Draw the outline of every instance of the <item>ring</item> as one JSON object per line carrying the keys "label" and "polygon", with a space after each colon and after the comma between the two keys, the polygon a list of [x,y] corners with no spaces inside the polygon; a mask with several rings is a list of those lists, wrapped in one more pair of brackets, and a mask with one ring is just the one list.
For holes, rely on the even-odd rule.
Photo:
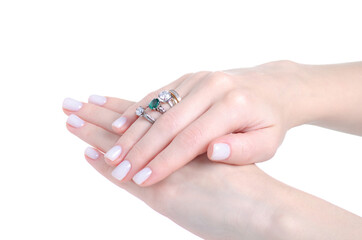
{"label": "ring", "polygon": [[[178,100],[172,95],[171,90],[169,91],[163,91],[159,93],[158,98],[161,102],[166,103],[168,103],[170,107],[172,107],[178,103]],[[177,94],[176,92],[177,96],[180,96]],[[180,99],[181,101],[181,98]]]}
{"label": "ring", "polygon": [[177,102],[178,104],[181,100],[181,98],[178,93],[174,90],[169,90],[169,91],[173,97],[174,98],[178,101]]}
{"label": "ring", "polygon": [[151,116],[145,112],[145,108],[144,108],[140,106],[140,108],[139,106],[136,110],[136,115],[140,117],[144,117],[146,119],[152,124],[155,122],[155,119]]}
{"label": "ring", "polygon": [[148,106],[151,110],[155,110],[161,113],[162,114],[166,112],[166,111],[160,104],[160,100],[158,98],[154,98],[149,104]]}

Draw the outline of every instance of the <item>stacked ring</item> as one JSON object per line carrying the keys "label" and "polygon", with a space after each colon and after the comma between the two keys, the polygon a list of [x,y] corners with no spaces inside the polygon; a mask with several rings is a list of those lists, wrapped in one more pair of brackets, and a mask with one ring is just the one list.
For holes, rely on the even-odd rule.
{"label": "stacked ring", "polygon": [[177,103],[175,99],[169,91],[163,91],[159,93],[158,98],[160,101],[164,103],[168,103],[169,106],[172,107],[177,104]]}
{"label": "stacked ring", "polygon": [[173,98],[177,100],[177,102],[178,104],[181,100],[181,98],[178,93],[174,90],[169,90],[169,91],[171,94]]}
{"label": "stacked ring", "polygon": [[[166,112],[166,110],[162,107],[160,103],[168,103],[169,106],[172,107],[181,101],[181,98],[178,93],[174,90],[171,90],[167,91],[163,91],[158,94],[158,98],[153,98],[147,107],[151,109],[159,112],[162,114]],[[140,106],[136,110],[136,115],[140,117],[144,117],[146,119],[152,124],[155,122],[155,119],[144,111],[146,109]]]}

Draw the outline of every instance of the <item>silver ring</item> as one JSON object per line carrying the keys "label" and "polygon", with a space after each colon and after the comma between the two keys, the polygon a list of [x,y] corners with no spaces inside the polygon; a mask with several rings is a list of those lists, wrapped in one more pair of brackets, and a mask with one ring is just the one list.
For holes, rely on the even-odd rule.
{"label": "silver ring", "polygon": [[181,102],[181,98],[178,93],[174,90],[169,90],[171,91],[163,91],[159,93],[158,97],[159,101],[164,103],[168,103],[169,106],[172,107],[178,103],[180,100]]}
{"label": "silver ring", "polygon": [[180,102],[182,98],[180,96],[176,91],[172,89],[173,90],[169,90],[169,91],[173,97],[177,100],[177,104],[178,103]]}
{"label": "silver ring", "polygon": [[136,115],[140,117],[144,117],[147,120],[152,124],[155,122],[155,119],[151,116],[145,112],[145,108],[144,108],[140,106],[140,108],[139,106],[136,110]]}
{"label": "silver ring", "polygon": [[176,104],[173,100],[173,98],[170,92],[168,91],[161,91],[158,95],[158,97],[159,101],[163,103],[167,103],[170,107],[172,107]]}

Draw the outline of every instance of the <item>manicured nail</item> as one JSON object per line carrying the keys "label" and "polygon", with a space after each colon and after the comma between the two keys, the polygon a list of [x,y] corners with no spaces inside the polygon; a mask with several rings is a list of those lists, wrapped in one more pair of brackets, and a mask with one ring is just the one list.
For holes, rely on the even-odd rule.
{"label": "manicured nail", "polygon": [[112,123],[112,126],[119,129],[120,128],[126,123],[126,119],[125,117],[121,117],[119,118]]}
{"label": "manicured nail", "polygon": [[83,104],[80,102],[71,98],[65,98],[63,102],[63,108],[70,111],[77,111],[81,109]]}
{"label": "manicured nail", "polygon": [[222,143],[217,143],[213,145],[213,152],[211,158],[213,160],[223,160],[227,159],[230,155],[230,146],[228,144]]}
{"label": "manicured nail", "polygon": [[69,116],[67,120],[67,123],[73,127],[78,128],[82,127],[85,123],[82,119],[77,116],[73,114],[69,115]]}
{"label": "manicured nail", "polygon": [[122,150],[121,146],[115,146],[111,148],[105,155],[106,158],[112,161],[116,160],[120,155],[122,151]]}
{"label": "manicured nail", "polygon": [[88,102],[94,104],[101,106],[103,105],[107,102],[107,98],[103,96],[95,95],[91,95],[90,97],[89,95]]}
{"label": "manicured nail", "polygon": [[133,178],[132,178],[135,183],[139,185],[140,185],[145,181],[148,179],[152,172],[152,170],[148,167],[147,167],[143,169],[136,174],[135,174]]}
{"label": "manicured nail", "polygon": [[131,168],[131,165],[129,161],[125,160],[118,165],[118,166],[113,169],[112,173],[111,173],[114,178],[121,181],[127,174]]}
{"label": "manicured nail", "polygon": [[90,158],[94,160],[98,159],[99,155],[98,151],[97,151],[91,147],[87,147],[85,151],[85,155]]}

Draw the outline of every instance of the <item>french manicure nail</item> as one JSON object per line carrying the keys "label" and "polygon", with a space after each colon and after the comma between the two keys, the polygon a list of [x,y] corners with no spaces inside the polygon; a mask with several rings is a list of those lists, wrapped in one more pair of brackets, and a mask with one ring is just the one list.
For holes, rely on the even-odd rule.
{"label": "french manicure nail", "polygon": [[121,146],[115,146],[113,147],[108,151],[107,152],[105,155],[106,158],[112,161],[116,160],[120,155],[122,151],[122,150]]}
{"label": "french manicure nail", "polygon": [[70,111],[77,111],[81,109],[83,104],[80,102],[74,99],[70,98],[65,98],[63,102],[63,108]]}
{"label": "french manicure nail", "polygon": [[85,155],[90,158],[94,160],[98,159],[99,155],[98,151],[97,151],[91,147],[87,147],[85,151]]}
{"label": "french manicure nail", "polygon": [[67,120],[67,123],[73,127],[78,128],[82,127],[85,123],[82,119],[77,116],[73,114],[69,115],[69,116]]}
{"label": "french manicure nail", "polygon": [[145,181],[148,179],[152,172],[152,170],[148,167],[147,167],[143,169],[136,174],[135,174],[133,178],[132,178],[135,183],[139,185],[140,185]]}
{"label": "french manicure nail", "polygon": [[103,96],[97,95],[91,95],[90,97],[89,95],[88,102],[94,104],[101,106],[103,105],[107,102],[107,98]]}
{"label": "french manicure nail", "polygon": [[112,123],[112,126],[116,128],[120,128],[126,123],[126,119],[125,117],[121,117],[119,118]]}
{"label": "french manicure nail", "polygon": [[227,159],[230,155],[230,146],[228,144],[224,143],[217,143],[213,145],[213,152],[211,158],[213,160],[223,160]]}
{"label": "french manicure nail", "polygon": [[125,177],[130,170],[131,169],[131,165],[129,161],[125,160],[118,165],[118,166],[113,169],[112,173],[111,173],[113,177],[120,181]]}

